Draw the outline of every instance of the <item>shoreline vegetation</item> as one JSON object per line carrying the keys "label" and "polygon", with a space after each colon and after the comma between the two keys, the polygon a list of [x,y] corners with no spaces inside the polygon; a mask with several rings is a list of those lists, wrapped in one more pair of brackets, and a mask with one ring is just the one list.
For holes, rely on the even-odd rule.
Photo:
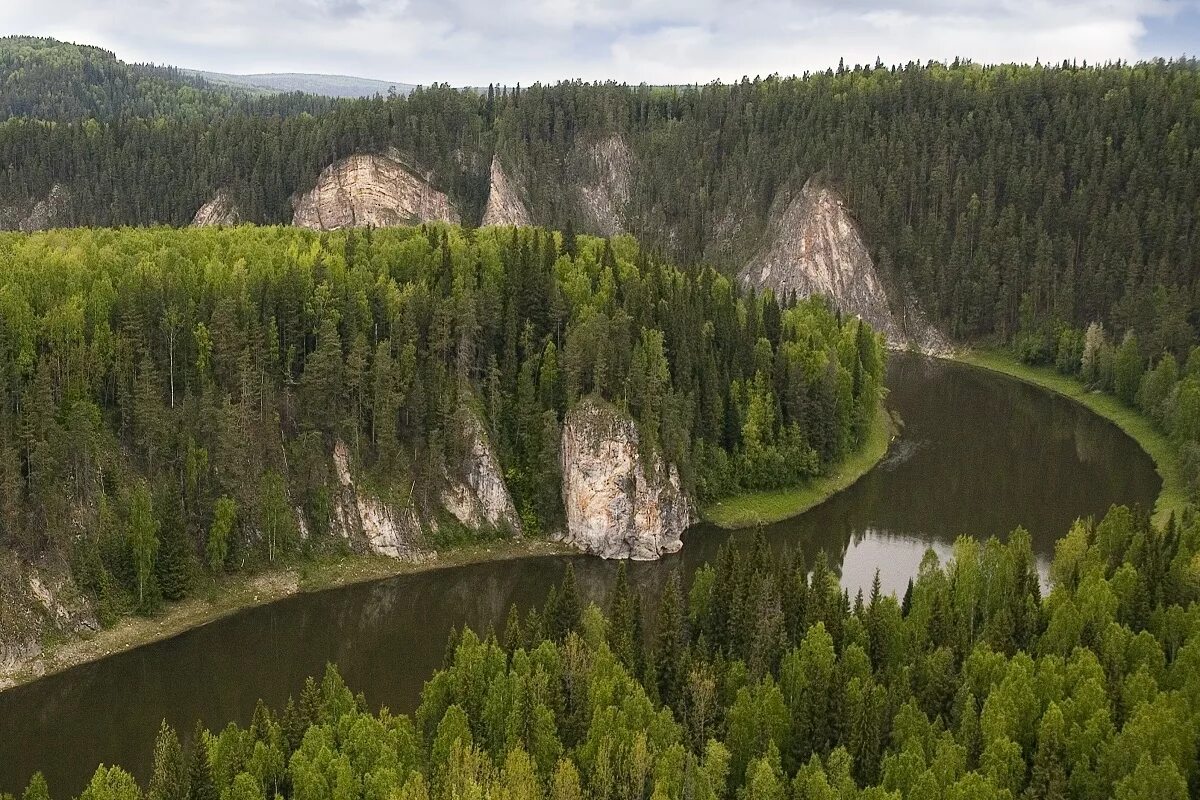
{"label": "shoreline vegetation", "polygon": [[995,349],[962,349],[946,359],[1008,376],[1053,392],[1079,403],[1094,413],[1110,421],[1136,442],[1151,459],[1162,482],[1153,513],[1155,523],[1161,525],[1173,514],[1178,518],[1188,503],[1188,489],[1177,451],[1167,436],[1155,429],[1151,421],[1139,411],[1124,404],[1114,395],[1088,389],[1076,378],[1061,374],[1051,367],[1041,367],[1024,364],[1011,354]]}
{"label": "shoreline vegetation", "polygon": [[[433,558],[412,562],[400,561],[383,556],[342,554],[322,556],[287,567],[248,575],[229,574],[186,599],[150,616],[125,616],[114,626],[85,637],[47,642],[39,655],[0,671],[0,692],[79,666],[177,636],[239,612],[303,593],[313,593],[392,577],[485,562],[535,556],[578,554],[574,549],[553,541],[530,539],[455,548],[437,552]],[[837,465],[835,473],[817,479],[798,488],[769,492],[750,492],[711,505],[701,510],[701,519],[729,530],[774,522],[800,515],[854,484],[885,457],[898,427],[882,401],[862,447]]]}
{"label": "shoreline vegetation", "polygon": [[[49,642],[39,655],[0,671],[0,692],[97,660],[180,635],[243,610],[275,602],[296,594],[318,592],[397,576],[486,562],[533,556],[566,555],[578,552],[560,543],[544,540],[520,540],[444,550],[427,560],[404,562],[381,556],[344,554],[324,556],[285,568],[248,575],[228,575],[188,599],[151,616],[130,616],[85,638]],[[1111,395],[1089,391],[1076,380],[1055,371],[1023,364],[1011,355],[994,349],[965,349],[943,359],[999,373],[1071,399],[1118,426],[1150,456],[1163,483],[1154,510],[1154,520],[1161,524],[1172,512],[1178,515],[1186,504],[1187,492],[1178,458],[1168,439],[1154,428],[1149,420]],[[701,508],[701,520],[731,531],[778,522],[802,514],[851,486],[885,458],[899,427],[882,402],[862,447],[839,464],[833,473],[793,489],[741,494]]]}
{"label": "shoreline vegetation", "polygon": [[248,574],[229,574],[199,590],[195,594],[150,616],[124,616],[114,625],[87,636],[46,642],[42,653],[0,671],[0,691],[11,689],[66,670],[188,632],[244,610],[273,603],[298,594],[315,593],[393,577],[474,564],[535,556],[569,555],[579,552],[554,541],[525,539],[460,547],[440,552],[422,561],[402,561],[378,555],[333,554],[320,556],[283,568]]}
{"label": "shoreline vegetation", "polygon": [[835,465],[831,474],[822,476],[797,487],[761,492],[749,492],[712,503],[701,509],[701,519],[729,531],[779,522],[802,514],[851,486],[883,460],[897,431],[897,425],[881,400],[873,421],[860,448]]}

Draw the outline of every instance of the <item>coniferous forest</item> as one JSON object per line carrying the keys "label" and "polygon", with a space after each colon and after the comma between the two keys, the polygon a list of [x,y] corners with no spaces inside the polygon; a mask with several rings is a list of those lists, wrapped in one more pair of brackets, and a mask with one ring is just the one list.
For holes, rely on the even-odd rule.
{"label": "coniferous forest", "polygon": [[[481,637],[468,630],[450,637],[444,668],[430,678],[414,714],[371,713],[367,700],[346,687],[333,667],[280,710],[259,704],[248,727],[188,731],[187,747],[165,722],[159,733],[146,792],[120,766],[98,768],[81,800],[137,800],[141,798],[394,798],[401,800],[674,798],[759,800],[931,798],[1097,798],[1179,800],[1195,796],[1198,781],[1196,723],[1200,708],[1199,528],[1194,521],[1157,530],[1142,515],[1115,506],[1100,523],[1079,523],[1059,542],[1049,595],[1042,596],[1027,534],[1017,531],[1006,544],[960,539],[946,568],[929,560],[901,599],[874,591],[850,601],[821,557],[811,567],[792,555],[775,556],[761,538],[748,548],[729,548],[685,587],[676,574],[661,597],[652,626],[643,621],[642,600],[621,572],[604,610],[582,602],[571,571],[541,610],[510,613],[504,630]],[[22,800],[43,800],[52,795],[36,777]]]}
{"label": "coniferous forest", "polygon": [[[565,527],[560,446],[568,413],[594,399],[634,424],[641,456],[674,465],[682,493],[702,504],[744,493],[791,488],[831,473],[862,448],[882,414],[886,357],[880,335],[826,301],[755,293],[734,278],[792,193],[815,175],[838,189],[882,277],[955,342],[1009,347],[1024,363],[1055,369],[1145,415],[1170,442],[1194,501],[1200,476],[1200,70],[1194,60],[1082,65],[877,64],[697,86],[594,84],[418,88],[408,95],[345,100],[217,87],[167,66],[125,64],[104,50],[27,37],[0,38],[0,221],[55,195],[58,230],[0,235],[0,569],[59,559],[103,627],[129,614],[151,615],[220,581],[349,549],[331,522],[345,483],[330,453],[345,450],[358,487],[395,509],[414,509],[431,551],[515,537],[509,528],[469,530],[449,517],[440,498],[452,472],[471,455],[476,421],[493,449],[525,537],[545,540]],[[761,532],[652,598],[642,597],[624,569],[602,604],[589,604],[571,571],[539,608],[511,611],[503,630],[455,632],[411,715],[378,709],[342,681],[334,664],[281,709],[259,704],[248,726],[176,731],[163,722],[143,785],[121,766],[100,766],[78,800],[975,800],[1174,800],[1200,796],[1200,522],[1192,505],[1155,523],[1141,510],[1115,505],[1102,520],[1081,520],[1060,539],[1044,576],[1026,531],[984,543],[963,535],[944,565],[930,552],[902,596],[847,594],[830,559],[774,551]],[[290,226],[294,199],[339,157],[392,149],[454,203],[465,223],[315,233]],[[576,194],[590,158],[629,171],[615,235],[591,229]],[[538,227],[481,227],[494,158],[508,173]],[[184,229],[200,206],[222,192],[248,225]],[[60,798],[37,774],[19,800]],[[26,618],[0,613],[3,635]]]}
{"label": "coniferous forest", "polygon": [[[1054,337],[1059,328],[1101,322],[1119,336],[1136,329],[1144,359],[1168,350],[1183,360],[1196,319],[1196,279],[1200,250],[1200,122],[1195,111],[1200,75],[1193,60],[1104,66],[983,66],[967,63],[845,68],[793,78],[767,77],[730,84],[670,88],[578,83],[459,90],[434,85],[405,96],[333,103],[296,94],[254,98],[186,86],[167,92],[169,74],[113,66],[111,54],[6,40],[0,49],[5,59],[19,65],[1,91],[0,203],[30,203],[60,184],[69,190],[68,225],[182,225],[219,190],[229,191],[244,220],[268,224],[291,221],[291,195],[310,188],[321,169],[341,156],[395,147],[454,201],[467,221],[480,220],[488,194],[488,168],[493,152],[515,174],[537,223],[559,230],[584,220],[566,190],[580,179],[575,154],[615,135],[629,149],[631,185],[622,221],[642,245],[676,263],[739,267],[751,251],[777,198],[816,173],[832,179],[859,221],[882,272],[895,274],[952,337],[1013,339],[1022,332]],[[97,75],[95,87],[85,98],[71,94],[78,72]]]}
{"label": "coniferous forest", "polygon": [[[99,601],[102,618],[184,597],[196,576],[342,545],[328,530],[337,483],[328,452],[341,439],[379,493],[407,506],[437,497],[448,467],[464,458],[463,415],[482,413],[526,533],[537,536],[562,527],[558,445],[564,413],[583,396],[600,397],[630,415],[638,424],[641,448],[678,466],[683,487],[702,501],[748,490],[793,486],[819,474],[857,446],[880,402],[884,356],[877,336],[856,319],[842,320],[818,298],[783,307],[771,296],[743,295],[733,282],[712,270],[682,272],[642,253],[631,240],[560,236],[540,229],[427,227],[324,234],[289,228],[102,230],[0,235],[4,280],[0,294],[0,544],[32,558],[46,551],[71,551],[76,580]],[[431,545],[455,545],[454,526],[446,524]]]}

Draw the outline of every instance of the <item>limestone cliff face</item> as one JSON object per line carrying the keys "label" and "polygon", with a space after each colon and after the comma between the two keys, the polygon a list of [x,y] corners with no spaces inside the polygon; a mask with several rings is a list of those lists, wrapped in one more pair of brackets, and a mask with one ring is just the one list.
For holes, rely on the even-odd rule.
{"label": "limestone cliff face", "polygon": [[494,155],[491,162],[488,200],[481,223],[484,226],[496,225],[513,226],[527,226],[532,224],[531,217],[522,199],[516,183],[511,179],[502,166],[498,155]]}
{"label": "limestone cliff face", "polygon": [[332,530],[347,539],[355,549],[404,560],[420,560],[421,552],[419,545],[422,533],[419,517],[411,506],[398,509],[387,506],[378,499],[362,491],[355,485],[350,469],[349,451],[345,443],[339,440],[334,445],[333,459],[338,483],[338,490],[334,505]]}
{"label": "limestone cliff face", "polygon": [[680,549],[682,532],[692,521],[692,506],[681,489],[677,469],[656,457],[646,464],[639,453],[637,424],[606,404],[587,398],[571,409],[564,422],[561,450],[562,490],[567,519],[566,541],[584,551],[607,558],[651,560]]}
{"label": "limestone cliff face", "polygon": [[328,230],[367,226],[384,227],[435,221],[460,223],[460,214],[445,194],[435,189],[428,180],[413,173],[400,159],[396,152],[385,154],[358,154],[340,160],[323,169],[312,189],[293,198],[294,224],[311,229]]}
{"label": "limestone cliff face", "polygon": [[0,231],[11,231],[34,232],[68,225],[67,212],[70,195],[67,189],[60,184],[54,184],[45,198],[40,199],[27,206],[0,206]]}
{"label": "limestone cliff face", "polygon": [[518,536],[521,532],[520,519],[503,477],[502,469],[478,414],[468,404],[459,417],[462,429],[460,433],[465,444],[465,452],[461,463],[449,470],[441,496],[442,506],[465,526],[474,529],[487,527],[509,531]]}
{"label": "limestone cliff face", "polygon": [[859,231],[842,199],[833,189],[811,178],[796,195],[778,200],[768,223],[764,247],[742,267],[738,278],[746,285],[761,290],[769,288],[781,299],[789,293],[801,298],[820,293],[842,311],[862,318],[883,335],[891,348],[913,347],[928,352],[946,350],[946,344],[913,304],[894,301],[878,272]]}
{"label": "limestone cliff face", "polygon": [[580,146],[574,155],[573,169],[579,193],[578,202],[582,218],[582,230],[604,236],[613,236],[626,232],[624,217],[631,196],[632,176],[632,153],[627,143],[620,135],[612,135]]}
{"label": "limestone cliff face", "polygon": [[230,196],[224,190],[220,190],[197,210],[192,222],[192,226],[202,226],[235,225],[240,222],[240,213],[234,205]]}

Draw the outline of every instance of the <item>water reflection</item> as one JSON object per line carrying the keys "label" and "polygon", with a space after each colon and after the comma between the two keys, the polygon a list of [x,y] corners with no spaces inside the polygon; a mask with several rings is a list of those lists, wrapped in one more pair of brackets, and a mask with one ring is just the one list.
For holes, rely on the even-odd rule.
{"label": "water reflection", "polygon": [[[299,597],[247,611],[177,637],[0,694],[0,791],[19,792],[35,769],[45,770],[55,797],[77,794],[99,762],[127,764],[144,780],[149,769],[153,737],[162,718],[187,732],[198,717],[214,729],[232,720],[246,723],[259,696],[278,707],[329,661],[337,662],[350,686],[365,693],[372,706],[411,711],[426,677],[440,664],[450,627],[501,628],[510,605],[538,604],[571,562],[585,596],[601,600],[614,579],[617,564],[586,557],[541,557],[453,568]],[[823,549],[851,594],[868,589],[877,566],[884,590],[900,593],[930,547],[944,561],[957,535],[1004,536],[1019,524],[1031,531],[1035,551],[1045,565],[1055,541],[1078,515],[1100,515],[1113,502],[1150,504],[1159,484],[1148,457],[1114,427],[1068,401],[993,374],[911,356],[895,356],[889,366],[889,404],[906,423],[885,461],[851,488],[799,518],[768,527],[766,533],[773,548],[799,547],[810,562]],[[732,534],[703,525],[686,532],[684,550],[657,563],[631,563],[630,577],[647,599],[657,597],[673,569],[688,573],[712,558]]]}

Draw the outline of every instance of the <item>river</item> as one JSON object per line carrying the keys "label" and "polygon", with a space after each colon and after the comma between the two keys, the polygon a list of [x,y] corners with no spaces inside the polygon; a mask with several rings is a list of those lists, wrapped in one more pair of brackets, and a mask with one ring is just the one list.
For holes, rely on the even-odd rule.
{"label": "river", "polygon": [[[501,629],[510,603],[525,608],[540,601],[572,562],[585,595],[601,600],[616,574],[617,564],[586,556],[528,558],[448,568],[299,596],[236,614],[197,629],[0,693],[0,792],[20,793],[34,769],[42,769],[56,799],[77,795],[99,763],[122,763],[144,781],[149,771],[154,737],[162,718],[189,734],[198,717],[214,730],[232,721],[246,724],[259,697],[278,708],[328,662],[336,662],[349,686],[364,693],[370,705],[407,713],[414,708],[424,681],[440,665],[451,626]],[[958,535],[1003,536],[1019,525],[1029,530],[1043,572],[1056,542],[1078,516],[1100,516],[1113,503],[1152,505],[1160,484],[1149,457],[1116,427],[1066,399],[1005,377],[966,366],[909,355],[894,355],[888,368],[889,405],[905,422],[887,457],[856,484],[805,514],[766,529],[773,547],[801,547],[810,560],[823,549],[851,594],[869,587],[878,566],[884,590],[900,593],[930,547],[944,560]],[[700,524],[686,532],[682,552],[657,562],[632,563],[630,575],[648,600],[657,596],[671,570],[690,572],[713,556],[733,534]]]}

